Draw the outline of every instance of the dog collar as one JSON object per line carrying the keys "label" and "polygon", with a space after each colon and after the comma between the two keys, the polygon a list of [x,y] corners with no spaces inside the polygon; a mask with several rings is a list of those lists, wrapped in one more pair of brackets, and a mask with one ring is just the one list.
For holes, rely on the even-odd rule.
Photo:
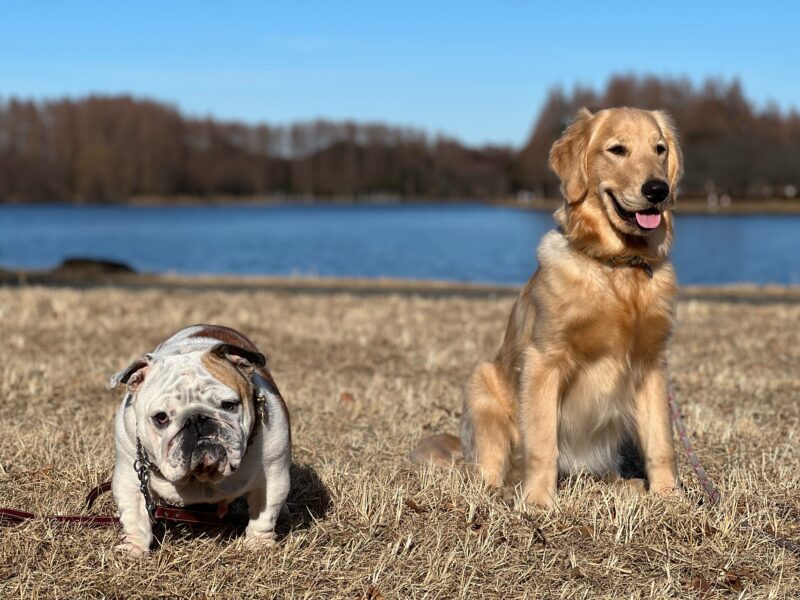
{"label": "dog collar", "polygon": [[639,256],[619,256],[610,258],[607,262],[609,266],[613,267],[620,266],[628,266],[636,268],[642,268],[648,276],[651,280],[654,276],[654,272],[652,267],[646,260]]}
{"label": "dog collar", "polygon": [[[604,263],[611,267],[626,266],[643,269],[647,276],[652,279],[654,276],[654,271],[650,263],[640,256],[636,255],[630,256],[616,256],[604,260],[590,254],[583,249],[575,246],[570,243],[571,246],[579,251],[584,255]],[[558,225],[557,231],[569,241],[562,225]]]}
{"label": "dog collar", "polygon": [[134,462],[134,468],[140,483],[140,490],[145,500],[145,506],[151,522],[155,522],[155,513],[157,504],[149,488],[150,473],[151,469],[156,470],[148,458],[138,435],[136,436],[136,458]]}
{"label": "dog collar", "polygon": [[[256,416],[256,419],[261,421],[262,424],[266,425],[268,417],[266,407],[266,403],[267,399],[265,393],[259,387],[254,392],[254,400]],[[257,427],[254,426],[248,439],[247,446],[249,447],[252,443],[257,432]]]}

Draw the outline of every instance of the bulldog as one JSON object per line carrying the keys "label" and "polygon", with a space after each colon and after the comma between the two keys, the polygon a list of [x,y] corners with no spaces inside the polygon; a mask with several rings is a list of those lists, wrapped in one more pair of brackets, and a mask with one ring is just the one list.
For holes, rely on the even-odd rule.
{"label": "bulldog", "polygon": [[216,325],[195,325],[180,331],[112,377],[110,389],[125,383],[126,392],[116,414],[115,429],[116,460],[112,480],[112,488],[123,530],[123,542],[117,548],[136,556],[148,553],[152,541],[151,510],[157,501],[176,506],[216,502],[221,513],[233,499],[246,496],[249,511],[246,544],[255,548],[275,544],[275,523],[290,490],[291,439],[289,415],[284,401],[266,365],[265,357],[246,336],[230,328]]}

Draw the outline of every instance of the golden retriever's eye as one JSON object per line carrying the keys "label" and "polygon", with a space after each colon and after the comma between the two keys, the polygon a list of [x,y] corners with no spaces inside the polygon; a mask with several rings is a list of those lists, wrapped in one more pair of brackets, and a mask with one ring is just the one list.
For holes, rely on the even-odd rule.
{"label": "golden retriever's eye", "polygon": [[665,145],[659,143],[656,147],[656,151],[658,155],[661,155],[665,153],[667,149]]}
{"label": "golden retriever's eye", "polygon": [[625,156],[627,153],[627,149],[622,144],[617,144],[607,149],[607,151],[615,155],[620,156]]}

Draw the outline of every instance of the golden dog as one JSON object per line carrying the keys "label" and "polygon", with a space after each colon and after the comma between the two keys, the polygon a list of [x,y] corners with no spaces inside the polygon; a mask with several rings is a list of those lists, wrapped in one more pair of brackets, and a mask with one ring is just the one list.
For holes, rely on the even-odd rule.
{"label": "golden dog", "polygon": [[[550,151],[550,166],[561,179],[564,204],[554,215],[560,229],[545,234],[537,251],[539,267],[520,294],[512,310],[502,346],[494,361],[478,365],[469,383],[462,420],[460,447],[466,463],[476,466],[487,486],[496,487],[522,480],[525,501],[545,507],[554,503],[558,475],[582,472],[619,479],[622,443],[630,439],[637,444],[651,489],[662,494],[679,493],[667,393],[666,353],[673,323],[676,280],[668,255],[672,240],[671,208],[682,171],[682,158],[674,126],[664,112],[619,108],[595,113],[582,109]],[[413,461],[448,461],[458,453],[458,439],[441,435],[423,441],[411,454]]]}

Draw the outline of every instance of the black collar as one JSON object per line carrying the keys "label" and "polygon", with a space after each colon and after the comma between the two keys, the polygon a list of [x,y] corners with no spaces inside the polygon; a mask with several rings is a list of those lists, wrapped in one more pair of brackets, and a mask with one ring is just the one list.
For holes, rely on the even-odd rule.
{"label": "black collar", "polygon": [[[651,280],[654,276],[654,270],[650,263],[642,257],[637,255],[624,255],[616,256],[605,259],[601,259],[586,252],[580,248],[575,248],[586,256],[612,267],[619,267],[624,266],[636,268],[641,268]],[[560,224],[557,229],[562,236],[567,237],[563,227]],[[574,248],[576,247],[569,244]]]}
{"label": "black collar", "polygon": [[649,278],[654,278],[654,271],[651,265],[644,259],[637,255],[633,256],[619,256],[608,259],[607,264],[612,267],[623,266],[637,267],[642,268]]}

